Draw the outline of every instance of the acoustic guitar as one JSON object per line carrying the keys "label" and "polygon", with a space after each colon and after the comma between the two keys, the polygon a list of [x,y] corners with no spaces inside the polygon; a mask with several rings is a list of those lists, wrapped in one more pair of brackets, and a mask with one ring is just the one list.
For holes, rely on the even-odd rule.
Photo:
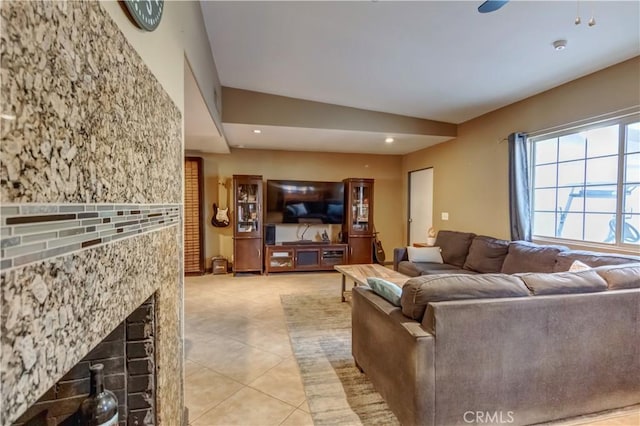
{"label": "acoustic guitar", "polygon": [[216,203],[214,203],[213,206],[214,213],[211,222],[213,226],[218,227],[225,227],[229,226],[230,222],[228,214],[229,208],[223,209],[218,207]]}
{"label": "acoustic guitar", "polygon": [[377,236],[378,232],[374,232],[374,236],[372,248],[373,250],[373,257],[375,261],[376,262],[381,265],[384,265],[385,259],[386,258],[385,253],[383,249],[381,241],[379,240]]}

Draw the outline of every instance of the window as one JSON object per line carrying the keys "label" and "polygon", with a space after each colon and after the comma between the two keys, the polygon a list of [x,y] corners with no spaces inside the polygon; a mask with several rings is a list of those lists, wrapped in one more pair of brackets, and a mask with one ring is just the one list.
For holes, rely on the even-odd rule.
{"label": "window", "polygon": [[566,132],[529,139],[532,147],[532,229],[534,237],[547,237],[624,246],[640,246],[640,122],[637,116],[632,119],[611,121],[594,126],[586,126]]}

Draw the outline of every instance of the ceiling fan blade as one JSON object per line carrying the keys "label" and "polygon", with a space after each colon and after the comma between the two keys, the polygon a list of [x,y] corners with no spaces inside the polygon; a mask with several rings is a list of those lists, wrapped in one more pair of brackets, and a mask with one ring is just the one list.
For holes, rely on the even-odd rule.
{"label": "ceiling fan blade", "polygon": [[489,13],[495,11],[499,9],[506,4],[509,0],[487,0],[478,7],[478,12],[483,13]]}

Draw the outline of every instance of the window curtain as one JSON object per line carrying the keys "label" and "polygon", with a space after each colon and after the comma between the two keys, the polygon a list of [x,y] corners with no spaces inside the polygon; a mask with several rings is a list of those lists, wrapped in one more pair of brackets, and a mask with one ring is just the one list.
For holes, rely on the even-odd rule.
{"label": "window curtain", "polygon": [[524,134],[520,133],[513,133],[508,136],[509,170],[509,198],[510,220],[511,240],[520,240],[531,241],[531,217],[530,196],[529,175],[526,138]]}

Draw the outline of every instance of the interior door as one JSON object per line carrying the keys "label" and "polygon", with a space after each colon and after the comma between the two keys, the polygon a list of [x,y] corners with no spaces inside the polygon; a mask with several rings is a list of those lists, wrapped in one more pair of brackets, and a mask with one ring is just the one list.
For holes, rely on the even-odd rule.
{"label": "interior door", "polygon": [[433,224],[433,168],[428,168],[409,172],[409,208],[408,231],[408,240],[409,246],[415,242],[425,242],[427,237],[427,231]]}

